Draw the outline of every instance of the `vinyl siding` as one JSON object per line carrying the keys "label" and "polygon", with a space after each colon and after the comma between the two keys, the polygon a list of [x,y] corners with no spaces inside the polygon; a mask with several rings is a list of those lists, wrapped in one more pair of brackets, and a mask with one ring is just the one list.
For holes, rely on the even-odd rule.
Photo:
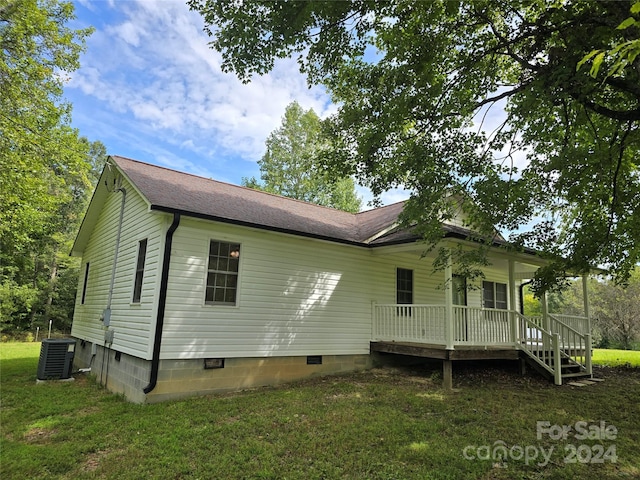
{"label": "vinyl siding", "polygon": [[[115,330],[112,349],[147,359],[151,357],[151,342],[157,307],[158,282],[160,275],[161,249],[167,216],[150,213],[146,202],[125,182],[124,187],[127,191],[124,214],[111,308],[112,310],[110,329]],[[109,193],[106,199],[82,256],[82,274],[80,278],[72,331],[74,337],[100,344],[104,343],[104,327],[100,318],[107,304],[121,204],[121,193]],[[139,240],[148,239],[140,304],[131,304]],[[84,266],[88,261],[90,265],[85,304],[81,304],[81,295],[84,278]]]}
{"label": "vinyl siding", "polygon": [[[416,254],[400,254],[382,258],[375,256],[367,249],[216,223],[183,219],[174,237],[161,358],[237,357],[368,354],[371,329],[372,303],[395,303],[395,270],[397,266],[422,268],[416,275],[416,301],[443,303],[443,293],[437,289],[438,281],[430,278],[430,262]],[[204,291],[209,243],[211,239],[241,243],[238,297],[236,307],[204,305]]]}
{"label": "vinyl siding", "polygon": [[[369,352],[372,318],[372,304],[396,303],[396,268],[405,268],[414,270],[414,304],[444,305],[444,272],[433,272],[431,256],[422,258],[419,249],[406,253],[375,253],[368,249],[184,217],[174,235],[161,354],[161,359],[176,359],[365,354]],[[156,319],[162,254],[165,233],[171,220],[169,215],[150,213],[146,202],[127,185],[128,190],[112,304],[111,329],[115,331],[113,349],[145,359],[150,359]],[[84,274],[80,280],[72,333],[75,337],[102,344],[104,340],[104,328],[100,319],[107,302],[121,197],[113,193],[108,195],[83,254],[82,265],[91,262],[85,304],[79,305]],[[237,306],[205,305],[204,300],[209,243],[211,239],[241,244]],[[148,238],[141,304],[131,304],[139,239]],[[486,280],[508,283],[506,261],[500,260],[486,271]],[[470,306],[481,306],[481,288],[469,291],[468,302]]]}

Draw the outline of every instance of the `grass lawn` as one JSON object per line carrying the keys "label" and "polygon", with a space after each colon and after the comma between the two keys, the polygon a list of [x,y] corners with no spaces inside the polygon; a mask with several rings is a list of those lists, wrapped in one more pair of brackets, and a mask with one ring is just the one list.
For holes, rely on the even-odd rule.
{"label": "grass lawn", "polygon": [[625,366],[636,367],[640,367],[640,351],[619,350],[609,349],[594,349],[592,359],[592,363],[595,365],[600,365],[612,367]]}
{"label": "grass lawn", "polygon": [[[4,344],[0,344],[1,408],[1,442],[0,477],[4,479],[81,479],[104,478],[131,479],[151,478],[182,479],[512,479],[640,478],[640,368],[599,368],[594,372],[606,381],[588,387],[554,386],[534,375],[518,376],[513,365],[454,365],[455,392],[447,394],[440,389],[439,367],[380,369],[345,376],[320,378],[273,388],[264,388],[152,405],[133,405],[104,390],[91,379],[77,374],[75,382],[35,383],[40,344]],[[602,437],[601,422],[616,427],[616,437],[578,439],[576,428],[586,427],[593,437]],[[573,427],[566,439],[555,437],[554,425]],[[552,431],[537,437],[536,422],[548,422]],[[506,458],[493,458],[494,446],[507,448]],[[542,459],[542,448],[550,460]]]}

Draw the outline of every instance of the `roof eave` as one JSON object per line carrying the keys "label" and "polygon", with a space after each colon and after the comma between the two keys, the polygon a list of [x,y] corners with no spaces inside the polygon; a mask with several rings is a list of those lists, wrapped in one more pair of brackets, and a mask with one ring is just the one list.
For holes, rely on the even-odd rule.
{"label": "roof eave", "polygon": [[274,226],[260,224],[222,217],[184,210],[161,205],[152,204],[149,210],[173,214],[178,213],[184,216],[204,220],[212,221],[262,230],[302,237],[309,238],[347,245],[363,247],[367,247],[368,245],[358,241],[328,236],[278,227]]}

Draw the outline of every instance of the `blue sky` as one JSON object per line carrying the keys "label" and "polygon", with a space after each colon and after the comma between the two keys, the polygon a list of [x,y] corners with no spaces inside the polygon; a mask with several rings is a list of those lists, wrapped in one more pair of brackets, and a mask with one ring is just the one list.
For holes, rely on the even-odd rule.
{"label": "blue sky", "polygon": [[[322,118],[336,110],[323,88],[308,88],[294,60],[279,61],[269,75],[255,78],[250,84],[243,84],[232,74],[224,74],[220,69],[221,55],[207,46],[210,39],[202,32],[203,22],[199,14],[190,11],[183,0],[74,0],[77,18],[72,27],[94,26],[95,31],[87,42],[87,49],[81,58],[81,68],[73,73],[65,89],[65,96],[73,105],[73,125],[90,140],[99,140],[105,144],[109,154],[115,154],[239,185],[242,177],[259,176],[258,161],[264,153],[264,143],[269,133],[279,126],[286,106],[295,99],[306,109],[313,108]],[[383,203],[387,204],[406,198],[406,192],[393,191],[382,196]],[[364,189],[359,189],[366,203],[371,197]]]}

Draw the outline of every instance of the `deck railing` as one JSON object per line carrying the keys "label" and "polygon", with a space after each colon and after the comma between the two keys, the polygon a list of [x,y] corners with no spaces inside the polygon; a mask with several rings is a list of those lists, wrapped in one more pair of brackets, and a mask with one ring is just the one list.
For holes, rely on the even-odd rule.
{"label": "deck railing", "polygon": [[562,356],[570,358],[581,366],[587,374],[592,374],[591,353],[591,335],[588,333],[583,333],[565,322],[564,319],[574,320],[573,324],[579,327],[583,324],[575,320],[583,318],[581,317],[570,317],[570,316],[550,314],[549,319],[551,327],[551,332],[558,334],[560,345],[560,349]]}
{"label": "deck railing", "polygon": [[454,345],[481,345],[483,346],[512,344],[513,340],[511,330],[511,324],[510,320],[511,312],[507,310],[491,309],[486,309],[474,307],[460,306],[453,306]]}
{"label": "deck railing", "polygon": [[[374,340],[385,341],[398,341],[433,344],[446,344],[447,336],[446,307],[442,305],[387,304],[374,306],[374,316],[372,336]],[[484,346],[513,344],[511,317],[511,312],[506,310],[476,308],[472,307],[454,306],[452,311],[453,317],[453,345],[473,345]]]}
{"label": "deck railing", "polygon": [[387,341],[402,341],[406,342],[442,344],[446,343],[445,334],[446,307],[442,305],[390,304],[386,305],[375,305],[372,336],[374,340]]}
{"label": "deck railing", "polygon": [[451,349],[457,346],[499,346],[510,345],[523,351],[539,365],[553,375],[556,384],[562,384],[562,358],[569,359],[581,366],[583,371],[588,374],[592,374],[591,357],[591,337],[588,330],[588,318],[574,316],[549,314],[545,322],[542,317],[526,317],[514,311],[461,306],[451,306],[452,322],[447,322],[447,307],[442,305],[389,304],[383,305],[374,305],[372,332],[372,340],[377,341],[389,341],[419,343],[446,346]]}
{"label": "deck railing", "polygon": [[562,384],[561,369],[561,360],[559,334],[550,332],[542,327],[539,322],[526,317],[519,313],[515,313],[517,320],[519,334],[518,336],[519,348],[541,367],[554,376],[554,383],[558,385]]}
{"label": "deck railing", "polygon": [[589,319],[585,317],[573,315],[551,314],[550,317],[560,321],[577,332],[583,335],[590,334]]}

